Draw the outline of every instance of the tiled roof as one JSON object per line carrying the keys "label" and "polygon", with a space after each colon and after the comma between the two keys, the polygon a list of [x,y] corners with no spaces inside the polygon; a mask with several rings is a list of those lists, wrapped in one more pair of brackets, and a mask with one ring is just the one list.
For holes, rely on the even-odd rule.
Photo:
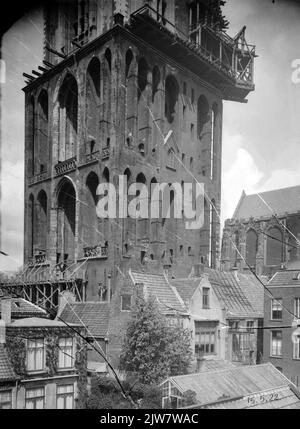
{"label": "tiled roof", "polygon": [[271,286],[300,286],[300,269],[296,270],[284,270],[276,272],[273,277],[272,277],[268,283],[268,287]]}
{"label": "tiled roof", "polygon": [[[28,317],[34,317],[39,316],[37,317],[47,318],[48,316],[47,312],[41,308],[34,304],[22,298],[11,298],[12,302],[12,306],[11,310],[12,310],[11,316],[12,314],[12,319]],[[0,308],[0,316],[1,314],[1,306]]]}
{"label": "tiled roof", "polygon": [[185,303],[188,303],[191,299],[200,283],[201,279],[199,278],[194,278],[190,279],[175,279],[170,281],[170,284],[176,288],[179,294]]}
{"label": "tiled roof", "polygon": [[131,275],[134,283],[142,283],[146,288],[148,293],[156,297],[158,301],[161,306],[161,310],[166,313],[176,311],[182,312],[186,313],[186,309],[177,292],[176,289],[171,286],[165,276],[161,275],[155,275],[143,273],[135,272],[131,271]]}
{"label": "tiled roof", "polygon": [[[264,312],[264,297],[265,291],[261,283],[251,274],[242,273],[238,273],[239,284],[243,292],[251,304],[255,311],[259,313],[263,318]],[[265,284],[267,283],[266,279],[261,277],[261,281]]]}
{"label": "tiled roof", "polygon": [[[300,209],[300,186],[291,187],[260,193],[261,199],[257,194],[247,195],[244,192],[233,215],[233,219],[248,219],[251,217],[257,218],[262,217],[272,217],[273,212],[278,215],[283,215],[286,213],[297,213]],[[267,205],[261,200],[263,199],[267,204]],[[268,207],[268,206],[272,208],[272,212]]]}
{"label": "tiled roof", "polygon": [[14,370],[7,353],[6,350],[5,346],[2,344],[0,344],[0,382],[2,382],[13,381],[17,379]]}
{"label": "tiled roof", "polygon": [[290,381],[270,363],[250,366],[240,366],[218,371],[212,371],[173,377],[167,379],[183,393],[190,389],[196,393],[197,400],[199,405],[212,404],[226,398],[226,401],[242,399],[242,397],[267,391],[273,389],[282,389],[291,385]]}
{"label": "tiled roof", "polygon": [[227,317],[235,318],[236,317],[244,317],[257,318],[261,317],[261,313],[259,312],[253,307],[243,291],[238,281],[234,272],[223,272],[205,267],[205,272],[208,276],[210,284],[211,284],[216,295],[219,300],[227,310]]}
{"label": "tiled roof", "polygon": [[100,302],[77,302],[71,304],[67,303],[60,314],[60,318],[69,323],[83,324],[87,329],[89,334],[97,338],[104,338],[107,336],[109,320],[109,312],[110,308],[108,303]]}

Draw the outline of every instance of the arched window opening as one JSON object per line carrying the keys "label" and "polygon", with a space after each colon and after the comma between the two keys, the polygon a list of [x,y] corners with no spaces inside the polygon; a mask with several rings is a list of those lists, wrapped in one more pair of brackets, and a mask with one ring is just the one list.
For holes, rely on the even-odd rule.
{"label": "arched window opening", "polygon": [[58,256],[57,258],[58,262],[66,263],[68,261],[73,261],[75,256],[75,240],[76,218],[76,195],[75,190],[71,182],[67,180],[64,180],[60,188],[57,199],[58,203],[58,225],[57,250]]}
{"label": "arched window opening", "polygon": [[234,257],[234,267],[236,268],[238,265],[239,256],[240,248],[240,236],[239,231],[235,231],[234,236],[234,243],[235,245],[233,249]]}
{"label": "arched window opening", "polygon": [[110,174],[108,168],[106,167],[103,172],[102,176],[103,180],[105,183],[109,183],[110,181]]}
{"label": "arched window opening", "polygon": [[207,100],[205,96],[201,95],[198,100],[197,105],[197,135],[199,139],[201,139],[204,126],[209,120],[209,105]]}
{"label": "arched window opening", "polygon": [[59,161],[63,161],[69,159],[75,156],[76,150],[78,119],[78,88],[76,80],[73,76],[68,75],[65,79],[60,91],[59,99],[60,113],[60,118],[59,116],[60,124]]}
{"label": "arched window opening", "polygon": [[283,235],[279,228],[275,227],[274,227],[270,229],[269,229],[267,233],[268,234],[267,238],[266,255],[266,265],[269,266],[280,266],[283,261]]}
{"label": "arched window opening", "polygon": [[105,54],[105,58],[107,62],[109,69],[111,72],[112,64],[112,56],[111,51],[108,47],[108,49],[106,49]]}
{"label": "arched window opening", "polygon": [[174,170],[176,169],[176,160],[175,153],[173,148],[170,148],[168,151],[167,163],[167,167],[168,167]]}
{"label": "arched window opening", "polygon": [[133,54],[130,48],[126,53],[126,67],[125,72],[126,80],[129,76],[130,69],[133,59]]}
{"label": "arched window opening", "polygon": [[155,96],[159,88],[160,80],[161,80],[161,76],[160,71],[158,66],[156,66],[153,68],[152,75],[152,102],[154,102]]}
{"label": "arched window opening", "polygon": [[93,201],[96,206],[97,203],[97,188],[99,184],[99,180],[97,175],[95,173],[91,172],[88,176],[86,181],[86,185],[92,197]]}
{"label": "arched window opening", "polygon": [[138,150],[140,154],[144,157],[145,155],[145,147],[143,143],[140,143],[138,147]]}
{"label": "arched window opening", "polygon": [[210,177],[212,181],[215,177],[217,155],[216,150],[217,152],[216,137],[216,126],[218,111],[218,106],[214,103],[213,107],[211,111],[211,134],[210,163],[211,168],[210,173]]}
{"label": "arched window opening", "polygon": [[38,248],[37,250],[44,252],[46,252],[47,248],[47,196],[45,192],[44,191],[40,191],[37,198],[37,232],[38,238],[37,242]]}
{"label": "arched window opening", "polygon": [[85,232],[83,240],[85,246],[94,246],[99,245],[103,238],[100,234],[97,227],[98,221],[96,210],[97,202],[98,202],[97,189],[99,184],[99,180],[97,174],[92,171],[88,176],[86,180],[86,184],[87,192],[85,193],[86,197],[86,205],[81,206],[84,212],[83,218],[84,222],[83,227]]}
{"label": "arched window opening", "polygon": [[258,249],[258,238],[257,233],[253,230],[252,229],[247,232],[246,239],[246,261],[248,265],[252,268],[255,268],[256,264],[256,256]]}
{"label": "arched window opening", "polygon": [[[148,227],[148,218],[141,218],[137,219],[137,238],[140,239],[144,238],[148,238],[149,234]],[[146,178],[143,173],[139,173],[136,179],[136,183],[144,184],[145,186],[146,182]],[[140,196],[140,191],[137,191],[136,197]],[[147,203],[148,205],[148,200]]]}
{"label": "arched window opening", "polygon": [[28,255],[31,259],[33,257],[34,249],[34,232],[35,228],[34,215],[34,198],[32,194],[31,194],[29,198],[28,207]]}
{"label": "arched window opening", "polygon": [[97,151],[96,145],[97,146],[96,142],[99,141],[99,121],[100,91],[100,61],[94,57],[91,61],[88,67],[87,72],[86,95],[86,112],[87,136],[87,140],[89,144],[90,153]]}
{"label": "arched window opening", "polygon": [[35,172],[35,108],[34,99],[35,98],[31,97],[29,102],[28,109],[28,133],[29,155],[29,160],[28,169],[29,175],[30,177],[34,176]]}
{"label": "arched window opening", "polygon": [[47,146],[48,138],[48,95],[46,91],[42,90],[38,98],[37,115],[37,131],[36,129],[37,135],[37,160],[39,164],[37,172],[38,174],[46,171],[48,162],[48,144]]}
{"label": "arched window opening", "polygon": [[144,91],[147,85],[148,79],[148,65],[145,59],[143,58],[139,60],[138,67],[138,99],[140,98]]}
{"label": "arched window opening", "polygon": [[165,86],[165,116],[167,119],[169,123],[173,123],[175,114],[176,112],[176,106],[178,101],[179,91],[179,86],[177,81],[174,77],[169,75],[166,79]]}

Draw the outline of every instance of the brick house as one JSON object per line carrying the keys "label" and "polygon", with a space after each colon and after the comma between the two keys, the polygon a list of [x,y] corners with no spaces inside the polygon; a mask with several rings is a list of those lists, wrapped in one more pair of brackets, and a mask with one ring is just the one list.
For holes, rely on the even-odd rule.
{"label": "brick house", "polygon": [[[1,318],[0,333],[1,361],[5,363],[5,373],[10,369],[10,377],[16,376],[10,382],[19,381],[11,388],[11,393],[6,389],[6,398],[11,397],[10,407],[20,409],[40,408],[49,409],[60,408],[64,409],[84,407],[86,387],[86,343],[70,328],[60,321],[54,321],[44,317],[30,317],[11,319],[12,298],[1,298]],[[72,328],[83,334],[84,330],[77,324],[73,324]],[[2,387],[0,382],[0,392]]]}
{"label": "brick house", "polygon": [[274,298],[270,297],[269,294],[265,294],[264,307],[264,325],[266,329],[264,336],[264,351],[263,358],[265,362],[270,362],[280,370],[288,378],[296,385],[300,388],[300,335],[292,336],[298,326],[300,326],[300,270],[284,270],[276,272],[267,285]]}
{"label": "brick house", "polygon": [[[130,270],[117,294],[114,295],[110,303],[71,303],[65,306],[59,316],[68,322],[79,322],[78,315],[85,326],[95,334],[95,338],[102,344],[108,358],[117,368],[127,324],[131,316],[131,308],[138,293],[146,298],[152,296],[156,298],[160,312],[172,323],[177,323],[178,318],[183,326],[191,331],[191,347],[194,353],[191,363],[191,371],[198,370],[203,364],[203,360],[220,359],[227,360],[242,364],[254,364],[260,360],[262,341],[259,329],[263,316],[263,306],[261,296],[261,288],[249,277],[244,274],[238,277],[233,273],[221,273],[216,270],[206,269],[204,273],[196,277],[181,279],[169,279],[166,274],[156,274]],[[92,366],[93,358],[99,363],[103,361],[94,353],[90,353],[88,366]],[[247,297],[245,290],[249,296],[256,297],[252,302]],[[85,312],[84,308],[89,308],[91,312]],[[98,313],[94,318],[90,315]]]}

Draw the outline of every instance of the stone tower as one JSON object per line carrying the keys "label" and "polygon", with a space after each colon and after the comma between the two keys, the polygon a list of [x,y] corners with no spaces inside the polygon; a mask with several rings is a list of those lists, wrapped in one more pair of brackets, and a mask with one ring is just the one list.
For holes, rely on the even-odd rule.
{"label": "stone tower", "polygon": [[[220,1],[188,0],[127,1],[95,0],[52,1],[45,11],[44,64],[32,75],[26,75],[25,100],[26,105],[25,178],[25,281],[31,300],[46,299],[56,307],[59,292],[72,287],[79,299],[109,300],[129,267],[158,270],[162,267],[185,276],[194,264],[202,263],[215,268],[219,257],[220,223],[213,207],[220,211],[221,194],[222,100],[244,102],[249,92],[254,90],[253,75],[254,47],[246,44],[244,27],[234,39],[226,34],[227,23],[221,12]],[[126,175],[128,183],[178,183],[198,181],[205,185],[205,219],[203,228],[195,231],[185,229],[184,219],[99,219],[96,214],[97,188],[100,183],[111,183],[118,187],[119,175]],[[39,285],[38,297],[36,293],[30,285],[34,283]],[[175,196],[171,191],[171,206]]]}

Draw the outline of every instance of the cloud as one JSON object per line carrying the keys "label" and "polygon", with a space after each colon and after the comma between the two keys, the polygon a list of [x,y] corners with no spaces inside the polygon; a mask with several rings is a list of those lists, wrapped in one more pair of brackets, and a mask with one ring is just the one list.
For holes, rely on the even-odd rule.
{"label": "cloud", "polygon": [[2,162],[1,181],[1,238],[1,249],[9,255],[9,257],[1,256],[0,259],[0,270],[13,270],[18,268],[23,262],[23,220],[24,198],[24,177],[23,173],[24,169],[22,160],[16,163],[10,162]]}
{"label": "cloud", "polygon": [[223,165],[222,190],[222,219],[231,218],[241,195],[243,190],[247,193],[251,193],[255,192],[260,182],[263,178],[264,174],[257,166],[253,157],[243,146],[244,141],[241,135],[230,136],[225,130],[223,141],[224,152]]}

